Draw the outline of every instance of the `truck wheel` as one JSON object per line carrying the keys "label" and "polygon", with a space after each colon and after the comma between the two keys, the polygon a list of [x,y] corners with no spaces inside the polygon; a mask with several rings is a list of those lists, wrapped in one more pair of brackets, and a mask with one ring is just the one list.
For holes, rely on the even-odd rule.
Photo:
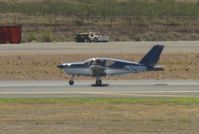
{"label": "truck wheel", "polygon": [[94,38],[94,42],[98,42],[98,39],[96,38]]}

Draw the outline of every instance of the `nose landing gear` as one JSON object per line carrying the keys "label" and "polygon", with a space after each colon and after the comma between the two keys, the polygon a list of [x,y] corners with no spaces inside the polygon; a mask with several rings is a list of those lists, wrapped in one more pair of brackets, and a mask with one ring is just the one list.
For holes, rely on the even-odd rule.
{"label": "nose landing gear", "polygon": [[72,75],[71,79],[69,81],[69,85],[74,85],[74,75]]}
{"label": "nose landing gear", "polygon": [[73,85],[74,83],[73,79],[72,81],[71,79],[69,82],[69,85]]}

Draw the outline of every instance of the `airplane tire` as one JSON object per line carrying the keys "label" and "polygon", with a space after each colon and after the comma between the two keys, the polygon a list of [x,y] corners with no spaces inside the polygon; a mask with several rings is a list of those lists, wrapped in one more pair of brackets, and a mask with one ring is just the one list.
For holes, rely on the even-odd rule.
{"label": "airplane tire", "polygon": [[71,79],[69,82],[69,85],[73,85],[74,83],[73,79],[72,81]]}
{"label": "airplane tire", "polygon": [[102,84],[102,80],[96,80],[96,84],[97,86],[101,86]]}

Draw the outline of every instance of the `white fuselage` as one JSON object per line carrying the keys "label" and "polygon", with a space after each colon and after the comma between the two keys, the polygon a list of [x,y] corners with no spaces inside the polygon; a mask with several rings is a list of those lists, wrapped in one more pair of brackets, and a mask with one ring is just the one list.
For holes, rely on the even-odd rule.
{"label": "white fuselage", "polygon": [[88,68],[64,68],[65,73],[71,75],[71,74],[76,75],[89,76],[93,75],[92,74],[92,71]]}
{"label": "white fuselage", "polygon": [[[107,68],[106,67],[105,72],[107,76],[112,75],[119,75],[131,73],[136,73],[146,71],[147,68],[140,67],[126,66],[124,68],[120,69]],[[89,68],[64,68],[65,73],[71,75],[71,74],[76,75],[88,76],[92,76],[93,74],[92,75],[92,70]]]}

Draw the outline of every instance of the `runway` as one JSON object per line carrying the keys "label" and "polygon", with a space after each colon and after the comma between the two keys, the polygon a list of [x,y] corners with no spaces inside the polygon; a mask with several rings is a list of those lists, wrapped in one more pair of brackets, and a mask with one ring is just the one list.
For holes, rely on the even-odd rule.
{"label": "runway", "polygon": [[145,54],[153,45],[157,44],[161,44],[165,46],[164,54],[165,53],[198,53],[199,49],[199,44],[198,46],[199,41],[142,41],[138,42],[132,41],[126,41],[122,42],[118,42],[98,43],[81,43],[71,42],[41,43],[25,43],[13,45],[7,44],[1,44],[0,47],[0,55],[50,55],[54,55],[75,54],[81,54],[88,53],[92,54],[99,53],[122,53],[129,53],[136,54],[134,53]]}
{"label": "runway", "polygon": [[109,85],[96,88],[90,85],[95,81],[80,80],[82,81],[75,81],[75,85],[71,86],[68,85],[67,81],[0,81],[0,98],[59,98],[82,97],[137,97],[199,97],[199,81],[187,80],[186,81],[182,80],[135,80],[123,81],[119,80],[113,81],[102,81]]}

